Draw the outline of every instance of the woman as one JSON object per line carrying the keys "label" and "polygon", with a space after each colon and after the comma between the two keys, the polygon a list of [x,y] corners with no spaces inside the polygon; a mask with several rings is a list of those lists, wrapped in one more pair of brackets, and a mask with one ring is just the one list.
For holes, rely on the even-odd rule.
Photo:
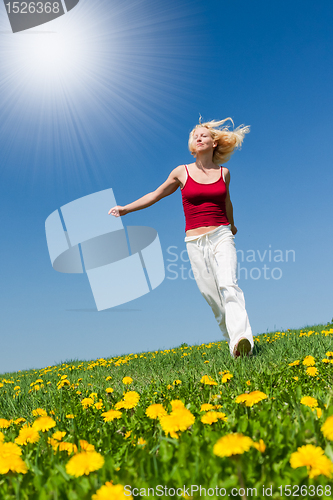
{"label": "woman", "polygon": [[183,205],[186,223],[186,236],[185,241],[193,272],[200,291],[212,309],[222,332],[223,339],[228,342],[231,355],[235,357],[252,354],[253,338],[246,310],[243,293],[237,283],[237,258],[234,240],[234,236],[237,232],[233,218],[233,209],[229,194],[230,174],[228,168],[218,166],[228,161],[235,149],[241,147],[245,134],[249,132],[249,127],[242,127],[229,131],[228,126],[220,127],[231,118],[220,121],[212,121],[198,124],[191,132],[189,138],[189,149],[196,161],[188,165],[180,165],[171,172],[167,180],[154,191],[125,206],[115,206],[108,212],[116,217],[151,206],[161,199],[173,193],[180,187],[182,192]]}

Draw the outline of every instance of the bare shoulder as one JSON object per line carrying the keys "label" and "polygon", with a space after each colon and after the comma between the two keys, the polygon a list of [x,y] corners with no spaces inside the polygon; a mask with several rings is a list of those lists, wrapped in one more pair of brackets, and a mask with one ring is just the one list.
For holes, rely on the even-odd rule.
{"label": "bare shoulder", "polygon": [[223,169],[223,171],[225,179],[226,184],[229,184],[230,180],[230,172],[228,168],[224,167],[222,167]]}
{"label": "bare shoulder", "polygon": [[186,173],[185,164],[184,164],[177,166],[170,174],[173,178],[177,180],[181,188],[183,187],[186,181]]}

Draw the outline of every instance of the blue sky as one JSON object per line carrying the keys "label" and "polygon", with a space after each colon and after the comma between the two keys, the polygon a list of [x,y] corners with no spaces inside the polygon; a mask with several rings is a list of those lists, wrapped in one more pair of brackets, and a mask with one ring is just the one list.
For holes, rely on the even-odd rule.
{"label": "blue sky", "polygon": [[332,318],[332,173],[332,36],[333,7],[331,2],[292,1],[254,2],[136,0],[80,0],[78,6],[61,18],[26,32],[12,34],[4,6],[0,10],[1,112],[0,133],[1,169],[1,332],[0,373],[41,367],[76,359],[90,359],[196,343],[220,340],[220,332],[212,313],[189,274],[190,266],[185,257],[184,224],[180,190],[150,208],[124,216],[123,224],[155,227],[159,235],[167,273],[164,282],[149,294],[114,309],[97,312],[87,276],[57,273],[51,266],[45,238],[45,220],[55,209],[80,197],[112,187],[118,204],[124,205],[157,188],[177,165],[193,161],[187,147],[188,135],[201,114],[204,120],[232,118],[236,126],[243,124],[252,126],[241,151],[237,151],[226,165],[231,173],[230,191],[238,233],[235,239],[241,270],[239,284],[244,292],[248,314],[254,334],[327,322]]}

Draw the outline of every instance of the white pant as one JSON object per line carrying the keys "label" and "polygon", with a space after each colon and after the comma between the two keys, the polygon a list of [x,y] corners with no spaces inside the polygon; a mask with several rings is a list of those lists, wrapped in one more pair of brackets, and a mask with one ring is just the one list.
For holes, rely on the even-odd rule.
{"label": "white pant", "polygon": [[253,349],[253,336],[245,306],[244,294],[237,284],[237,255],[234,240],[234,236],[231,231],[231,225],[225,226],[224,225],[199,236],[190,236],[185,238],[187,250],[193,273],[200,291],[212,309],[216,319],[222,332],[222,338],[228,342],[231,355],[240,338],[248,338]]}

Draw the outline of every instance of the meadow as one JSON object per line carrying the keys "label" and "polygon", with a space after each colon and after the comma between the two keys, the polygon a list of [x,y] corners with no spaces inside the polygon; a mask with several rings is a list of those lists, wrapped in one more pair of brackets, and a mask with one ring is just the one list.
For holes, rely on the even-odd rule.
{"label": "meadow", "polygon": [[71,361],[37,370],[22,371],[0,375],[0,500],[107,500],[131,498],[283,498],[299,496],[305,498],[333,498],[333,391],[333,324],[328,324],[264,334],[255,337],[254,356],[245,358],[231,359],[226,341],[192,346],[184,344],[177,348],[87,361]]}

